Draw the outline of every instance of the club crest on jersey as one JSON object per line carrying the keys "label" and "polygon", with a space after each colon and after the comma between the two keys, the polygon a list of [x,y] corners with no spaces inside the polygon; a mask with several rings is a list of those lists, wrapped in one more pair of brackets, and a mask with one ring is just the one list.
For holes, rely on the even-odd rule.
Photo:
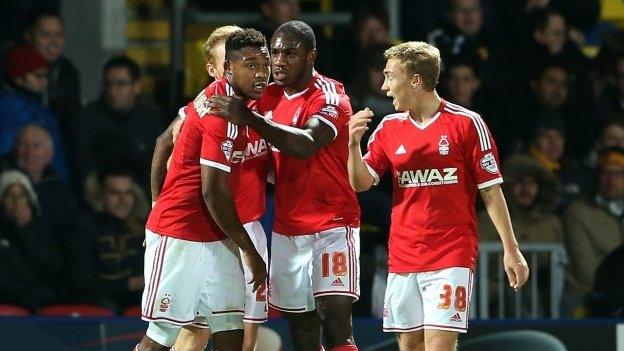
{"label": "club crest on jersey", "polygon": [[486,154],[481,158],[480,163],[481,167],[488,172],[492,174],[497,174],[498,172],[498,168],[497,163],[493,154],[491,152]]}
{"label": "club crest on jersey", "polygon": [[438,145],[439,154],[443,156],[445,156],[449,154],[450,148],[447,135],[441,135]]}
{"label": "club crest on jersey", "polygon": [[233,148],[233,141],[229,139],[228,139],[221,143],[221,150],[225,156],[227,160],[230,160],[232,156]]}
{"label": "club crest on jersey", "polygon": [[298,121],[301,111],[301,107],[302,106],[298,107],[298,108],[293,116],[291,123],[291,125],[297,125]]}

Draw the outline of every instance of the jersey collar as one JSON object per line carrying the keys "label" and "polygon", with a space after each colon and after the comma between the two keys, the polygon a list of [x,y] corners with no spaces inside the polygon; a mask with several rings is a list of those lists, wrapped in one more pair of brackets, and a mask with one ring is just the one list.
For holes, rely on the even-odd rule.
{"label": "jersey collar", "polygon": [[409,120],[410,120],[412,124],[421,130],[425,130],[426,128],[432,124],[441,116],[442,112],[443,109],[446,103],[442,98],[441,100],[438,109],[434,116],[430,120],[425,123],[420,123],[414,120],[411,116],[408,110],[407,112],[407,116]]}

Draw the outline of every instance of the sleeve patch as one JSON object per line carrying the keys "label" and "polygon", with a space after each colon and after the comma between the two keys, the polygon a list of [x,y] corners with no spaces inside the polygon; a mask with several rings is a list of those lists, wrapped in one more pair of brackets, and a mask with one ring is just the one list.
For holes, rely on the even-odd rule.
{"label": "sleeve patch", "polygon": [[480,166],[489,173],[492,174],[498,174],[499,171],[497,163],[494,156],[491,152],[489,152],[482,157],[480,161]]}

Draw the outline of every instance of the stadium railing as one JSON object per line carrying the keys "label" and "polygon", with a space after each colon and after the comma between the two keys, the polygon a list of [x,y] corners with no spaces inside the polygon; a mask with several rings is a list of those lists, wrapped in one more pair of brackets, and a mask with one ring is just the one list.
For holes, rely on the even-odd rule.
{"label": "stadium railing", "polygon": [[[502,244],[497,242],[480,242],[479,247],[479,259],[474,283],[476,292],[472,294],[473,302],[471,309],[471,317],[484,319],[512,317],[519,318],[538,318],[542,317],[559,318],[561,313],[567,256],[563,244],[521,243],[520,247],[530,268],[530,277],[526,286],[512,296],[508,296],[509,286],[502,262],[503,254]],[[542,301],[540,292],[548,287],[547,301]],[[548,271],[544,273],[540,268],[547,256]],[[497,305],[491,306],[491,300],[492,296],[497,299]],[[496,293],[491,287],[492,283],[496,284]],[[544,274],[548,275],[546,280],[539,278]],[[509,306],[513,310],[511,316],[508,310]],[[528,297],[529,304],[523,302]],[[493,267],[495,272],[491,272]]]}

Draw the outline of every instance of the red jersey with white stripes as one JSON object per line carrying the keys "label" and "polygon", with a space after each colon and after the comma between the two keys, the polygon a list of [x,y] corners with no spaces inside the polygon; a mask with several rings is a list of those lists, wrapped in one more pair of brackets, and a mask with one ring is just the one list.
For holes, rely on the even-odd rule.
{"label": "red jersey with white stripes", "polygon": [[[200,165],[211,166],[230,173],[229,181],[235,197],[241,179],[253,179],[261,176],[244,173],[240,177],[239,166],[249,151],[248,146],[254,135],[247,130],[208,113],[207,100],[211,95],[234,95],[233,90],[225,78],[208,85],[185,109],[186,115],[184,124],[173,150],[171,164],[166,176],[163,188],[149,216],[146,227],[157,234],[193,241],[208,242],[224,239],[226,235],[218,226],[210,214],[202,198]],[[247,104],[251,109],[255,108],[255,101],[251,101]],[[255,217],[254,210],[245,210],[253,214],[248,216]],[[266,168],[262,168],[264,173],[263,182],[266,178]],[[252,189],[257,190],[256,183]],[[261,151],[259,145],[256,151]],[[264,151],[266,155],[266,145]]]}
{"label": "red jersey with white stripes", "polygon": [[404,273],[430,271],[452,267],[466,267],[474,270],[478,247],[475,205],[477,190],[501,183],[503,179],[499,170],[497,150],[488,128],[478,114],[457,105],[442,101],[436,115],[424,125],[413,120],[407,112],[393,114],[385,117],[370,137],[364,160],[376,182],[387,171],[391,172],[393,180],[393,203],[389,243],[389,272]]}
{"label": "red jersey with white stripes", "polygon": [[345,92],[342,84],[315,72],[307,88],[300,92],[292,95],[287,95],[283,89],[273,84],[267,88],[261,100],[263,104],[276,106],[266,115],[277,123],[297,127],[303,127],[310,119],[315,118],[327,125],[333,130],[334,140],[304,160],[282,154],[277,149],[273,149],[275,178],[275,221],[273,230],[280,234],[289,236],[310,234],[333,228],[344,226],[359,226],[360,211],[356,196],[348,181],[347,165],[348,153],[348,122],[352,112],[349,99]]}

